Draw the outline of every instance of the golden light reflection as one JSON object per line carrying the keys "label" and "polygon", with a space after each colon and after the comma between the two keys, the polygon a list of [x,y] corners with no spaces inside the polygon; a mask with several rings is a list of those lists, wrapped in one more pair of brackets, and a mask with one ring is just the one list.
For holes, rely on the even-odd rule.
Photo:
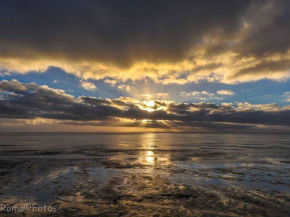
{"label": "golden light reflection", "polygon": [[154,149],[156,146],[156,134],[154,133],[145,133],[147,134],[143,134],[141,139],[142,147],[142,148],[146,149],[150,148],[148,149]]}
{"label": "golden light reflection", "polygon": [[154,152],[152,151],[147,151],[146,155],[149,156],[153,156],[154,154]]}
{"label": "golden light reflection", "polygon": [[[142,164],[146,165],[150,165],[154,166],[156,161],[155,156],[154,150],[156,146],[155,144],[156,140],[156,134],[152,133],[141,134],[141,139],[142,149],[148,150],[148,151],[140,151],[139,162]],[[151,149],[149,150],[147,149]]]}
{"label": "golden light reflection", "polygon": [[154,156],[154,152],[152,151],[148,151],[147,150],[145,159],[147,164],[154,165],[155,157]]}
{"label": "golden light reflection", "polygon": [[140,151],[139,158],[139,163],[144,164],[142,165],[155,166],[166,165],[170,164],[170,157],[168,153],[166,154],[161,153],[157,152],[156,148],[158,147],[157,140],[156,136],[158,135],[154,133],[147,133],[142,135],[141,139],[142,149],[145,151]]}

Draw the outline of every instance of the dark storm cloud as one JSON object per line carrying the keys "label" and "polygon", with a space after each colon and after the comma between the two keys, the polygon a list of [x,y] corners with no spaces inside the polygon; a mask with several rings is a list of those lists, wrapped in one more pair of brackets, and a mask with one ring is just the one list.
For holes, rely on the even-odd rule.
{"label": "dark storm cloud", "polygon": [[247,0],[161,0],[157,1],[149,0],[128,0],[124,1],[102,0],[50,0],[44,1],[0,0],[0,68],[13,72],[45,71],[49,66],[59,67],[68,72],[84,78],[99,79],[110,77],[118,80],[150,78],[163,83],[178,83],[182,84],[200,79],[216,80],[227,83],[251,81],[262,79],[271,79],[280,80],[289,78],[290,44],[290,4],[288,0],[263,0],[259,1]]}
{"label": "dark storm cloud", "polygon": [[2,81],[0,84],[0,90],[2,90],[2,97],[4,100],[0,101],[0,113],[1,118],[22,118],[26,119],[39,117],[52,119],[71,120],[100,120],[105,119],[113,114],[117,115],[122,111],[115,107],[106,105],[102,100],[94,99],[89,99],[85,97],[78,99],[66,94],[60,90],[51,89],[46,86],[39,86],[35,84],[22,84],[16,81]]}
{"label": "dark storm cloud", "polygon": [[95,60],[115,63],[121,66],[127,66],[136,60],[157,61],[174,61],[183,59],[188,49],[201,43],[203,35],[215,31],[222,32],[226,38],[236,33],[241,26],[241,17],[245,15],[250,4],[249,0],[189,1],[182,0],[140,1],[131,0],[123,1],[101,0],[94,1],[90,0],[57,0],[39,1],[35,0],[25,1],[18,1],[0,0],[0,55],[16,57],[58,57],[81,60]]}
{"label": "dark storm cloud", "polygon": [[197,121],[220,122],[238,123],[259,124],[287,125],[290,125],[288,120],[290,113],[290,109],[284,110],[264,110],[261,108],[258,110],[251,108],[250,107],[242,110],[235,108],[235,107],[203,103],[199,104],[189,104],[189,107],[194,108],[193,110],[185,110],[187,111],[181,110],[171,109],[171,106],[169,106],[169,110],[177,115],[180,114],[184,115],[178,118],[186,123],[186,122]]}
{"label": "dark storm cloud", "polygon": [[[229,127],[241,124],[254,124],[284,126],[289,126],[290,107],[280,107],[274,104],[258,105],[253,105],[246,103],[241,103],[234,106],[230,104],[223,104],[219,105],[211,103],[177,103],[165,101],[155,101],[155,111],[149,112],[144,104],[131,98],[105,99],[82,96],[77,98],[67,94],[60,90],[52,89],[46,86],[39,86],[36,84],[24,84],[17,81],[4,81],[0,81],[0,119],[32,119],[39,118],[66,121],[75,125],[93,125],[98,126],[103,123],[108,126],[117,122],[124,126],[141,126],[150,127],[169,128],[170,125],[195,127],[208,125],[209,129],[216,127],[216,129],[224,125]],[[123,123],[119,118],[124,118],[133,121],[129,123]],[[147,119],[146,126],[138,121]],[[167,109],[158,109],[164,107]]]}
{"label": "dark storm cloud", "polygon": [[245,55],[250,54],[262,55],[266,55],[270,53],[283,52],[287,51],[290,46],[290,21],[289,23],[290,15],[290,5],[288,0],[263,0],[261,1],[254,1],[250,6],[247,11],[245,15],[247,23],[251,25],[245,33],[243,41],[239,44],[237,49],[240,53]]}

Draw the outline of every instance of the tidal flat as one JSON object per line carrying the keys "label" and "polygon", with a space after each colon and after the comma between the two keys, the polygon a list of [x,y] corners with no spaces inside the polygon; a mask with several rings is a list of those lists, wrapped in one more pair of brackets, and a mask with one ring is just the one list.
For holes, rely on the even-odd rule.
{"label": "tidal flat", "polygon": [[289,216],[290,209],[290,134],[246,134],[214,133],[172,133],[108,134],[80,133],[0,133],[0,203],[9,206],[20,206],[27,204],[43,205],[57,207],[55,212],[42,212],[27,210],[20,212],[0,212],[0,216],[62,216],[66,217],[119,216],[277,216]]}

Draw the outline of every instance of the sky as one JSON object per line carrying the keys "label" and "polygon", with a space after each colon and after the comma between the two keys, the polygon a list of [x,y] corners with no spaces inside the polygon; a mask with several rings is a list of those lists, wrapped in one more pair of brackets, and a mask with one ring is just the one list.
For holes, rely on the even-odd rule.
{"label": "sky", "polygon": [[174,1],[168,0],[148,1],[77,0],[19,1],[0,0],[0,131],[31,131],[148,132],[283,132],[290,133],[290,2],[286,0],[220,0]]}

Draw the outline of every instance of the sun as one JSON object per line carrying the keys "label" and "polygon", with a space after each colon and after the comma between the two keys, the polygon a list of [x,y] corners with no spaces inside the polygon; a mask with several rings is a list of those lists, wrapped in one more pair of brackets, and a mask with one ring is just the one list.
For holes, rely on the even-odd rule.
{"label": "sun", "polygon": [[143,110],[145,110],[149,112],[152,112],[156,110],[155,108],[155,104],[154,100],[151,100],[147,101],[142,101],[142,102],[139,107]]}
{"label": "sun", "polygon": [[155,101],[154,100],[151,100],[147,101],[143,101],[142,103],[149,107],[154,107],[155,105]]}
{"label": "sun", "polygon": [[160,106],[159,103],[156,103],[156,100],[145,100],[147,101],[142,101],[138,103],[138,107],[143,110],[150,112],[159,111],[157,110],[162,110],[166,111],[167,109],[167,107],[165,106]]}

